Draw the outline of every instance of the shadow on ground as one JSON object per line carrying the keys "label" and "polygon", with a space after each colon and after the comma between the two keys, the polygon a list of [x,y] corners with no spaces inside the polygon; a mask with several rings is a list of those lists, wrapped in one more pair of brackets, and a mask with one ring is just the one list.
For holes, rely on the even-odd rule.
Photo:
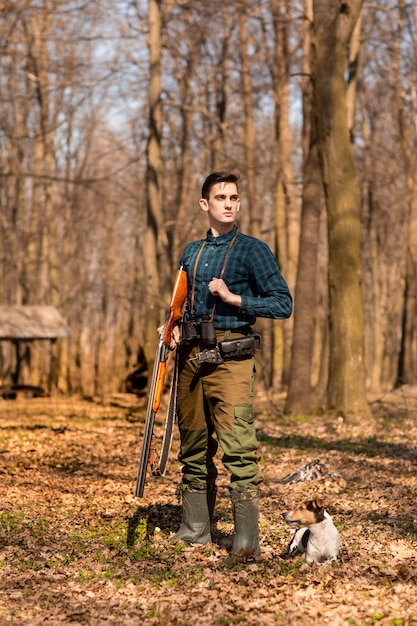
{"label": "shadow on ground", "polygon": [[303,449],[309,451],[330,451],[347,452],[354,455],[363,456],[370,458],[383,456],[385,458],[417,461],[417,450],[401,444],[387,442],[374,436],[355,441],[347,439],[328,441],[310,436],[296,435],[293,434],[280,437],[270,437],[263,431],[258,434],[258,440],[266,445],[281,448]]}

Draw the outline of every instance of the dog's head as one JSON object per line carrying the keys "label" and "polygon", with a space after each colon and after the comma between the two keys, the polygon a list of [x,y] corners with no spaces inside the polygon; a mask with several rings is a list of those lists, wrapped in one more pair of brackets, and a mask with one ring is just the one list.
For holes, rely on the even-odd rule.
{"label": "dog's head", "polygon": [[312,500],[304,501],[291,511],[285,512],[282,515],[286,523],[291,526],[307,526],[321,522],[325,519],[324,514],[325,508],[322,501],[316,499]]}

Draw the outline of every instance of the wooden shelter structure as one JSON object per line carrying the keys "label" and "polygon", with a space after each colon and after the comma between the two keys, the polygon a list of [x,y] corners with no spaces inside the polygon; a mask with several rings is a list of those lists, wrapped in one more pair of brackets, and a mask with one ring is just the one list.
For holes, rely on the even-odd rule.
{"label": "wooden shelter structure", "polygon": [[[56,339],[71,337],[71,332],[65,321],[53,306],[27,305],[14,306],[0,305],[0,365],[3,372],[0,378],[5,375],[12,380],[7,384],[3,384],[0,388],[5,393],[13,388],[17,389],[26,387],[30,387],[25,379],[30,365],[30,343],[40,340],[49,341],[50,351],[48,382],[48,392],[50,392],[54,382],[54,370],[56,361],[55,348]],[[15,350],[14,360],[9,359],[10,365],[4,369],[3,341],[13,342]]]}

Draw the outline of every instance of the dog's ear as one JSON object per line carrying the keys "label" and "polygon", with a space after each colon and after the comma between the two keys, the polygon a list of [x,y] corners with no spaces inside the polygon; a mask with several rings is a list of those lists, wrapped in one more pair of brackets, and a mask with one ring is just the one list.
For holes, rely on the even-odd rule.
{"label": "dog's ear", "polygon": [[324,513],[325,507],[324,502],[320,499],[316,499],[315,501],[314,499],[313,505],[318,514],[322,515]]}

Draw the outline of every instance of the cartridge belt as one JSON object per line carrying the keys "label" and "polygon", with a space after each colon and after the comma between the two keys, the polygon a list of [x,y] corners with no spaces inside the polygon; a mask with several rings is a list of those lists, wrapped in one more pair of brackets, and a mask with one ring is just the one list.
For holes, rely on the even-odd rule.
{"label": "cartridge belt", "polygon": [[[242,360],[251,358],[260,347],[261,337],[258,333],[251,329],[245,334],[234,331],[216,331],[217,344],[212,347],[207,347],[194,355],[190,360],[196,360],[200,362],[219,364],[231,360]],[[222,340],[221,336],[228,337]]]}

